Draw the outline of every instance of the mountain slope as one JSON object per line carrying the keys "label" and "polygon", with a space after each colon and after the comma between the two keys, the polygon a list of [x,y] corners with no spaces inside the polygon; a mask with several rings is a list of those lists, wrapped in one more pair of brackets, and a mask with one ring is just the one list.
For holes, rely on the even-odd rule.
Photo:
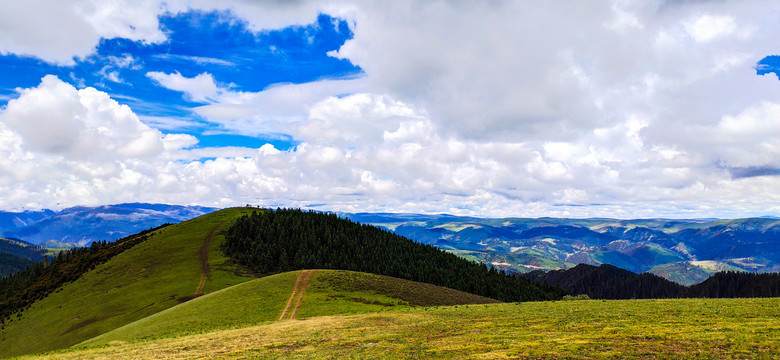
{"label": "mountain slope", "polygon": [[43,260],[44,256],[49,253],[48,249],[37,246],[20,240],[8,239],[0,237],[0,253],[5,253],[35,261]]}
{"label": "mountain slope", "polygon": [[[247,209],[226,209],[162,229],[149,239],[122,253],[34,304],[19,317],[15,316],[0,332],[0,356],[9,356],[67,347],[171,307],[201,294],[208,293],[250,279],[234,275],[234,268],[224,264],[227,260],[218,248],[223,240],[222,231],[238,217],[246,213]],[[204,267],[203,254],[207,255]]]}
{"label": "mountain slope", "polygon": [[522,275],[534,281],[560,287],[571,294],[587,294],[590,298],[601,299],[650,299],[673,298],[711,298],[736,297],[740,298],[761,297],[780,297],[780,273],[768,273],[718,272],[701,283],[686,287],[649,273],[637,274],[609,265],[603,264],[597,267],[590,265],[581,264],[573,268],[548,272],[538,271],[530,272]]}
{"label": "mountain slope", "polygon": [[26,258],[13,255],[8,253],[4,253],[0,252],[0,278],[16,273],[25,269],[34,264],[36,262]]}
{"label": "mountain slope", "polygon": [[52,255],[52,250],[30,244],[23,241],[8,239],[0,237],[0,278],[4,277],[23,270],[37,262],[43,259],[45,255]]}
{"label": "mountain slope", "polygon": [[651,274],[637,274],[611,265],[603,264],[597,267],[591,265],[581,264],[571,269],[545,272],[537,271],[525,274],[525,276],[537,282],[560,287],[571,294],[585,294],[594,299],[637,299],[670,298],[679,297],[684,290],[683,286]]}
{"label": "mountain slope", "polygon": [[[68,347],[111,331],[183,303],[187,305],[170,313],[191,311],[201,305],[212,309],[201,324],[194,327],[222,327],[251,310],[241,310],[226,318],[219,317],[230,313],[225,307],[240,309],[240,298],[248,300],[253,297],[235,296],[213,302],[198,299],[190,306],[187,302],[209,293],[251,280],[251,275],[231,262],[220,248],[226,247],[224,234],[236,222],[258,209],[234,208],[214,212],[182,223],[171,225],[146,233],[143,239],[104,263],[95,266],[72,282],[67,283],[13,315],[0,332],[0,357],[40,352]],[[482,303],[496,301],[435,286],[365,274],[344,273],[350,276],[331,276],[340,272],[307,270],[305,280],[295,280],[308,285],[309,291],[295,290],[283,317],[304,318],[318,315],[374,311],[401,304],[443,305],[447,304]],[[174,318],[167,329],[174,332],[191,331],[195,323],[188,316]],[[336,225],[319,230],[338,237],[359,235],[337,225],[349,222],[339,218]],[[276,301],[269,309],[264,309],[251,321],[263,321],[262,314],[275,314],[286,303]],[[485,268],[466,262],[468,266],[494,277],[499,276],[514,284],[523,284]],[[282,241],[293,242],[300,229],[291,226],[284,229]],[[82,252],[124,245],[120,242],[96,243],[92,247],[76,250]],[[392,248],[372,247],[374,253],[394,257]],[[35,265],[52,271],[60,264],[52,261],[51,266],[41,262]],[[238,287],[223,294],[231,294],[240,289],[260,292],[261,288]],[[349,223],[351,227],[368,227],[374,232],[384,233],[377,228]],[[159,328],[141,326],[141,334]],[[524,291],[541,291],[530,284]],[[250,268],[256,268],[263,263],[249,263]],[[283,297],[287,297],[291,288],[288,284]],[[446,255],[460,261],[465,261],[452,255]],[[458,277],[459,281],[474,281]]]}
{"label": "mountain slope", "polygon": [[329,316],[351,314],[381,312],[418,305],[433,306],[446,305],[496,303],[494,300],[431,285],[376,275],[345,271],[315,270],[308,271],[311,277],[297,307],[288,310],[285,306],[292,297],[297,280],[305,273],[301,271],[283,273],[254,280],[217,291],[137,321],[89,340],[79,345],[88,347],[106,345],[116,341],[131,342],[148,339],[174,337],[219,330],[251,326],[267,322],[278,321],[283,314],[291,314],[291,310],[295,310],[295,318],[301,319],[325,315]]}
{"label": "mountain slope", "polygon": [[369,225],[358,224],[337,215],[289,209],[258,211],[249,216],[238,219],[226,235],[225,252],[236,261],[260,273],[267,273],[316,268],[350,270],[384,275],[443,286],[503,301],[528,301],[558,299],[564,295],[559,289],[546,288],[531,284],[528,280],[511,276],[455,256],[429,245],[424,245]]}

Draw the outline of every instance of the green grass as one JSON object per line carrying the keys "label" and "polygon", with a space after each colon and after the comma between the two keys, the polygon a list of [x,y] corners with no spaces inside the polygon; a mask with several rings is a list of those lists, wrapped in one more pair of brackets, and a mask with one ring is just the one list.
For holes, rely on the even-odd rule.
{"label": "green grass", "polygon": [[248,326],[276,320],[284,308],[293,288],[296,279],[300,271],[279,274],[247,282],[217,291],[147,317],[81,343],[79,346],[92,346],[106,344],[117,341],[134,341],[187,335],[222,329],[228,329]]}
{"label": "green grass", "polygon": [[344,358],[457,358],[610,359],[617,358],[640,359],[732,358],[753,359],[770,359],[780,357],[780,299],[700,299],[603,301],[599,300],[451,306],[445,307],[404,308],[391,312],[345,316],[325,316],[301,320],[274,322],[258,326],[177,338],[66,351],[40,357],[45,359],[162,358],[213,358],[232,359],[255,358]]}
{"label": "green grass", "polygon": [[[143,340],[177,337],[211,331],[244,327],[277,320],[285,307],[292,292],[295,282],[301,271],[296,271],[261,278],[214,292],[142,319],[81,343],[78,347],[89,347],[109,344],[113,342],[135,342]],[[316,270],[305,292],[297,318],[305,318],[323,315],[340,315],[378,312],[418,305],[439,305],[477,303],[493,303],[497,301],[478,296],[436,286],[383,276],[346,271]]]}
{"label": "green grass", "polygon": [[[201,276],[200,250],[209,231],[217,225],[223,230],[237,217],[252,210],[237,208],[223,210],[161,229],[155,236],[90,271],[76,281],[65,285],[58,291],[35,303],[18,318],[14,316],[0,333],[0,357],[45,351],[71,346],[129,323],[179,304],[183,300],[194,295]],[[225,258],[217,254],[219,245],[224,238],[216,234],[212,239],[209,253],[212,267],[203,292],[209,292],[249,280],[234,273],[225,263]]]}
{"label": "green grass", "polygon": [[297,318],[308,318],[320,316],[371,313],[395,310],[399,307],[420,306],[438,306],[442,305],[496,303],[496,300],[438,286],[378,275],[348,271],[335,271],[317,270],[311,279],[311,283],[305,293]]}

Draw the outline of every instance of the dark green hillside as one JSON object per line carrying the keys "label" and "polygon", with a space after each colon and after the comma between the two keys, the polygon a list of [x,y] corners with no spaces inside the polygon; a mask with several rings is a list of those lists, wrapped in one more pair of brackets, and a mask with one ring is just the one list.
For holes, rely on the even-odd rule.
{"label": "dark green hillside", "polygon": [[17,256],[7,253],[0,253],[0,279],[11,274],[21,271],[34,264],[35,264],[35,261],[22,257]]}
{"label": "dark green hillside", "polygon": [[780,273],[767,273],[759,274],[727,271],[717,273],[701,283],[693,286],[688,289],[686,293],[687,297],[728,298],[778,297],[780,297]]}
{"label": "dark green hillside", "polygon": [[638,274],[610,265],[603,264],[597,267],[591,265],[581,264],[571,269],[545,272],[536,271],[523,275],[537,282],[559,287],[573,295],[586,294],[591,298],[598,299],[644,299],[675,298],[680,296],[685,288],[678,284],[648,273]]}
{"label": "dark green hillside", "polygon": [[526,279],[514,277],[461,258],[429,245],[424,245],[375,227],[356,223],[333,214],[278,209],[274,211],[262,211],[238,219],[227,233],[224,248],[226,253],[238,262],[261,274],[266,274],[313,268],[348,270],[384,275],[442,286],[504,301],[523,301],[556,299],[564,295],[560,290],[533,285]]}
{"label": "dark green hillside", "polygon": [[638,274],[610,265],[595,266],[582,264],[570,269],[545,272],[535,271],[522,275],[536,282],[560,287],[571,294],[587,294],[590,298],[601,299],[651,299],[674,298],[742,298],[765,297],[780,297],[780,273],[764,273],[760,274],[739,272],[718,272],[700,284],[686,287],[649,273]]}
{"label": "dark green hillside", "polygon": [[43,258],[49,251],[49,249],[31,244],[20,240],[10,239],[0,237],[0,253],[5,253],[35,261],[43,260]]}

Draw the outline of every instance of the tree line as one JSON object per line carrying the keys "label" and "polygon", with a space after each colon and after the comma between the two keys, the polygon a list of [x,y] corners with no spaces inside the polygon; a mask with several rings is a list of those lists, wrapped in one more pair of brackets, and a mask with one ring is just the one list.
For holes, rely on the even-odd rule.
{"label": "tree line", "polygon": [[0,324],[12,320],[12,314],[20,315],[36,301],[42,299],[60,288],[65,284],[76,280],[83,274],[128,249],[148,239],[154,231],[171,224],[165,224],[112,242],[100,241],[93,242],[89,247],[76,248],[60,252],[56,257],[47,258],[21,271],[0,279]]}
{"label": "tree line", "polygon": [[565,293],[559,289],[543,285],[535,285],[526,279],[512,276],[485,265],[469,261],[432,246],[418,243],[374,226],[356,223],[331,213],[322,213],[297,209],[260,210],[238,219],[228,231],[223,246],[224,252],[236,262],[259,274],[269,274],[304,269],[330,269],[349,270],[384,275],[446,287],[503,301],[523,301],[560,299]]}
{"label": "tree line", "polygon": [[571,269],[545,272],[535,271],[522,275],[537,283],[559,287],[571,294],[587,294],[590,298],[603,299],[648,299],[671,298],[738,298],[761,297],[780,297],[780,273],[768,273],[720,272],[713,275],[702,283],[686,287],[650,273],[637,274],[611,265],[603,264],[597,267],[592,265],[581,264]]}

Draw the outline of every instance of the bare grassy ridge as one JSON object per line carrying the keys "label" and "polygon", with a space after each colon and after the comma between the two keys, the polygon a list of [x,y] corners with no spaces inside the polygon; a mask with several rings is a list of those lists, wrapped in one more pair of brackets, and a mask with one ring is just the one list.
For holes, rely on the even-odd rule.
{"label": "bare grassy ridge", "polygon": [[63,352],[40,357],[46,359],[164,358],[169,359],[202,358],[238,359],[247,358],[341,358],[400,358],[569,359],[574,358],[597,359],[625,358],[632,359],[675,359],[698,358],[731,359],[770,359],[780,357],[780,298],[766,299],[688,299],[662,300],[566,301],[505,304],[467,305],[432,308],[408,308],[377,314],[317,317],[304,320],[275,322],[263,325],[186,337]]}

